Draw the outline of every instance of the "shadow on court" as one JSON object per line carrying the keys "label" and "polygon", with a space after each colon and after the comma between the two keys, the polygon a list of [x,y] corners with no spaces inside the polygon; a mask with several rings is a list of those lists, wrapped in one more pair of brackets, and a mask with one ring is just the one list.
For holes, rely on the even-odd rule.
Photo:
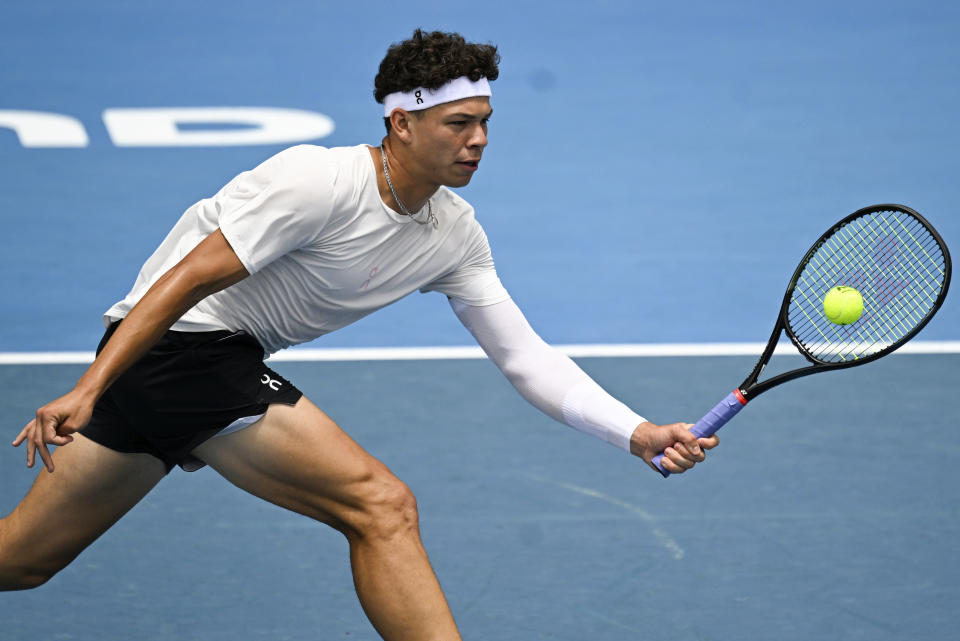
{"label": "shadow on court", "polygon": [[[960,449],[952,437],[960,401],[947,379],[960,368],[960,356],[897,355],[868,367],[803,379],[764,394],[721,433],[722,445],[691,475],[663,480],[637,460],[544,418],[520,399],[487,361],[281,363],[276,366],[411,486],[419,498],[424,539],[466,639],[606,641],[652,638],[703,639],[955,639],[960,568],[956,457]],[[37,591],[0,594],[2,638],[183,640],[376,639],[353,594],[344,541],[332,530],[253,499],[206,470],[191,474],[175,471],[133,511],[51,582]],[[655,421],[697,417],[741,380],[753,358],[585,359],[580,362],[596,379]],[[0,368],[2,426],[11,439],[36,406],[70,386],[82,370],[77,366],[22,366]],[[35,476],[24,468],[22,450],[0,449],[0,512],[10,511]]]}

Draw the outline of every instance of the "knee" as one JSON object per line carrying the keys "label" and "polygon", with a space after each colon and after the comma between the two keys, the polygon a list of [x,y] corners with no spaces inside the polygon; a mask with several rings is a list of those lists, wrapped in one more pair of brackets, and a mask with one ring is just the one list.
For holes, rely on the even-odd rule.
{"label": "knee", "polygon": [[350,534],[366,539],[388,540],[398,536],[418,535],[419,530],[417,502],[415,497],[407,485],[387,471],[383,470],[372,474],[364,481],[357,509],[348,522]]}
{"label": "knee", "polygon": [[0,567],[0,591],[12,591],[33,589],[39,587],[49,581],[55,573],[34,570],[27,568],[14,568]]}
{"label": "knee", "polygon": [[0,591],[24,590],[39,587],[48,581],[56,574],[56,570],[48,570],[38,567],[34,567],[10,553],[10,546],[3,541],[2,522],[0,522]]}

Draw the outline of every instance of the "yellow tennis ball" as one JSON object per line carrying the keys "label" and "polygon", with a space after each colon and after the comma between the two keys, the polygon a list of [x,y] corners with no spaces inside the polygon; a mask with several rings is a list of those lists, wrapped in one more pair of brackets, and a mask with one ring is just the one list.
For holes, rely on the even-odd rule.
{"label": "yellow tennis ball", "polygon": [[843,325],[852,324],[859,320],[863,312],[863,298],[859,291],[851,287],[845,286],[836,286],[829,290],[823,301],[823,311],[828,320],[833,323]]}

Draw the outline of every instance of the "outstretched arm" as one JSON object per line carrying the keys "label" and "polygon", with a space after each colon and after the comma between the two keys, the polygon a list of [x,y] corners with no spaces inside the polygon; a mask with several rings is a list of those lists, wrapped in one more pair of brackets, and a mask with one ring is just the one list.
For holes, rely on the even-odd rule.
{"label": "outstretched arm", "polygon": [[704,451],[717,445],[716,438],[696,439],[689,431],[690,424],[684,423],[657,425],[648,421],[608,394],[568,357],[546,343],[533,330],[512,299],[489,306],[471,306],[451,298],[450,303],[458,317],[491,359],[526,400],[556,420],[606,441],[630,452],[648,463],[658,452],[665,451],[664,466],[672,473],[681,473],[704,459]]}
{"label": "outstretched arm", "polygon": [[248,273],[221,232],[217,230],[198,245],[179,263],[157,280],[124,320],[71,392],[39,409],[35,418],[21,432],[13,443],[14,447],[27,442],[27,466],[33,467],[37,451],[49,472],[54,472],[54,467],[47,444],[66,445],[73,440],[71,434],[80,430],[89,422],[94,404],[107,388],[160,338],[176,320],[204,298],[245,278]]}

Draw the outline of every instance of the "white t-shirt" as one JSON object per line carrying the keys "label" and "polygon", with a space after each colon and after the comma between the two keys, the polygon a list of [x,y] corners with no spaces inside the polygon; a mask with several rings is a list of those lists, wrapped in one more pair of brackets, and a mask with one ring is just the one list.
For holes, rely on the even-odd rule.
{"label": "white t-shirt", "polygon": [[184,314],[170,329],[182,331],[243,330],[255,337],[268,353],[322,336],[416,291],[437,291],[471,306],[487,306],[510,299],[496,273],[486,236],[467,202],[443,186],[430,198],[439,225],[423,225],[386,207],[379,195],[375,166],[367,145],[335,148],[301,145],[282,151],[252,170],[239,174],[215,195],[191,206],[142,268],[131,292],[105,313],[105,323],[125,317],[152,284],[218,227],[251,276],[230,287],[208,297]]}

